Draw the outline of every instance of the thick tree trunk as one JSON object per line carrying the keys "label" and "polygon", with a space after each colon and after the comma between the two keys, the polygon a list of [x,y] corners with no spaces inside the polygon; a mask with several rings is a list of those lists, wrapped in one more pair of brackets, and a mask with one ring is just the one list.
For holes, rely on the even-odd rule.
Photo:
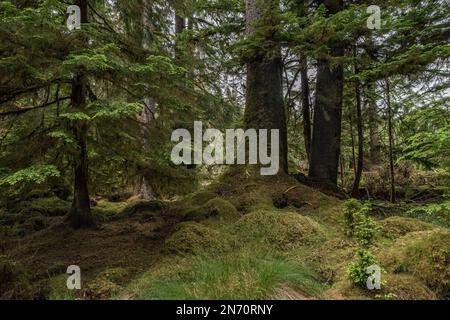
{"label": "thick tree trunk", "polygon": [[[87,135],[88,129],[88,124],[84,121],[76,121],[73,125],[73,130],[77,145],[78,152],[77,157],[74,161],[74,193],[72,205],[67,218],[68,223],[75,228],[94,226],[94,221],[91,212],[88,185],[89,180],[88,167]],[[72,89],[71,100],[72,108],[77,111],[83,111],[86,105],[86,93],[87,79],[81,70],[74,78],[72,82]],[[88,20],[87,11],[87,0],[78,0],[76,4],[81,8],[81,22],[85,24]]]}
{"label": "thick tree trunk", "polygon": [[[281,52],[279,47],[275,47],[269,52],[258,52],[247,64],[246,101],[244,120],[246,128],[261,129],[278,129],[280,134],[279,148],[280,164],[280,170],[288,173],[287,148],[287,133],[286,116],[282,88],[282,67]],[[247,34],[250,36],[255,33],[255,22],[260,20],[267,21],[271,21],[270,17],[271,11],[278,10],[279,2],[274,0],[261,1],[259,0],[246,0],[247,10]],[[267,35],[267,41],[273,40],[271,35]]]}
{"label": "thick tree trunk", "polygon": [[[311,149],[310,177],[329,183],[336,185],[337,183],[338,168],[340,152],[341,134],[341,121],[343,97],[343,67],[340,65],[332,65],[330,59],[320,59],[318,62],[316,92],[316,97],[313,123],[314,127]],[[329,14],[334,14],[342,10],[343,6],[342,0],[335,1],[323,0]],[[338,57],[343,56],[344,52],[341,44],[337,43],[329,43],[330,53],[332,57]]]}

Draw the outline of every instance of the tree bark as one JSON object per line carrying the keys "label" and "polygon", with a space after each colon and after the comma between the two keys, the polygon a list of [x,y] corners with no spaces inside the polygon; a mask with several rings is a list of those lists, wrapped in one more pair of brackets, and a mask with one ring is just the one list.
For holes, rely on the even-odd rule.
{"label": "tree bark", "polygon": [[[342,65],[333,66],[329,58],[323,58],[318,61],[315,107],[314,114],[314,126],[311,150],[311,160],[309,176],[327,183],[337,185],[338,167],[340,153],[341,133],[341,125],[343,94],[343,69]],[[334,1],[324,0],[323,3],[328,11],[328,15],[334,14],[343,9],[343,0]],[[330,53],[331,57],[340,57],[344,55],[344,50],[341,44],[337,42],[329,43]]]}
{"label": "tree bark", "polygon": [[[359,197],[359,187],[361,179],[363,168],[364,157],[363,152],[364,152],[363,145],[364,142],[362,114],[361,99],[361,94],[360,83],[359,79],[356,79],[355,84],[355,92],[357,120],[358,144],[358,156],[356,172],[352,190],[351,195],[353,197]],[[358,75],[359,69],[355,60],[355,74]],[[355,50],[355,59],[356,57],[356,48]]]}
{"label": "tree bark", "polygon": [[[278,129],[280,134],[279,152],[280,158],[280,170],[288,173],[287,146],[287,136],[286,113],[283,99],[282,82],[282,66],[281,51],[279,46],[276,44],[265,52],[258,51],[247,63],[246,100],[244,119],[246,128],[259,129]],[[252,36],[256,31],[255,22],[265,22],[269,27],[273,20],[273,14],[275,10],[279,10],[279,2],[275,0],[269,0],[265,1],[257,0],[246,0],[247,35]],[[270,32],[266,32],[265,37],[268,43],[273,42],[273,34]]]}
{"label": "tree bark", "polygon": [[386,84],[387,105],[388,113],[388,125],[389,147],[389,153],[390,175],[390,199],[392,203],[396,202],[395,179],[394,161],[393,150],[393,134],[392,115],[392,111],[390,93],[390,84],[387,78],[385,82]]}
{"label": "tree bark", "polygon": [[[78,150],[77,157],[74,161],[74,194],[72,204],[66,220],[73,228],[90,227],[94,225],[94,220],[91,213],[89,192],[88,185],[89,181],[88,164],[88,153],[87,144],[88,122],[81,120],[76,120],[73,125],[73,130]],[[71,102],[72,108],[76,111],[83,112],[86,106],[86,95],[87,79],[83,71],[79,71],[74,77],[72,84]],[[87,0],[79,0],[75,3],[81,8],[81,23],[88,23],[88,7]]]}
{"label": "tree bark", "polygon": [[311,155],[311,139],[312,135],[311,124],[310,101],[309,99],[310,95],[310,92],[308,75],[307,56],[302,56],[301,77],[302,102],[303,127],[303,133],[305,145],[305,149],[308,159],[308,163],[310,163]]}
{"label": "tree bark", "polygon": [[375,83],[370,83],[367,87],[367,105],[369,128],[369,156],[371,165],[379,165],[381,162],[381,148],[382,148],[380,135],[379,128],[380,119],[378,113],[376,100]]}

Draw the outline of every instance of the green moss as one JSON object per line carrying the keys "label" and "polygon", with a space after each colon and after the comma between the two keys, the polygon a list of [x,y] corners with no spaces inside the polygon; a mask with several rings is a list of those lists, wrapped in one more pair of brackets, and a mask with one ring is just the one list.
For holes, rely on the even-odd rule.
{"label": "green moss", "polygon": [[127,207],[127,203],[125,202],[111,202],[103,200],[100,200],[97,204],[97,205],[92,207],[91,209],[94,214],[102,215],[107,216],[112,216],[120,213]]}
{"label": "green moss", "polygon": [[410,232],[423,231],[432,229],[434,226],[416,219],[410,218],[406,218],[397,216],[393,216],[385,219],[379,222],[383,236],[388,238],[395,239],[405,235]]}
{"label": "green moss", "polygon": [[33,284],[30,280],[29,274],[22,264],[15,261],[4,255],[0,255],[0,299],[34,299],[36,292],[36,288],[34,288]]}
{"label": "green moss", "polygon": [[89,299],[106,299],[111,297],[118,293],[121,289],[120,285],[128,274],[128,271],[122,268],[107,268],[92,280],[88,282],[86,288],[84,292],[85,297]]}
{"label": "green moss", "polygon": [[79,290],[69,290],[67,287],[67,280],[69,275],[65,273],[58,275],[53,277],[48,280],[49,294],[48,292],[47,298],[50,300],[75,300],[79,296],[80,292]]}
{"label": "green moss", "polygon": [[432,290],[439,296],[445,298],[450,296],[450,231],[442,229],[426,231],[412,232],[400,238],[396,241],[385,251],[379,255],[382,265],[387,267],[389,271],[396,273],[409,273],[420,279]]}
{"label": "green moss", "polygon": [[230,237],[221,233],[218,231],[201,224],[193,222],[186,222],[188,223],[183,223],[178,226],[178,230],[167,239],[165,243],[166,252],[178,254],[198,254],[207,253],[211,254],[222,253],[228,251],[232,248],[232,242]]}
{"label": "green moss", "polygon": [[159,211],[165,208],[165,204],[161,201],[157,200],[152,200],[148,201],[136,201],[125,207],[121,213],[122,216],[126,216],[127,217],[144,212],[152,212]]}
{"label": "green moss", "polygon": [[229,202],[223,199],[219,198],[215,198],[208,201],[205,205],[193,208],[185,212],[185,219],[192,221],[200,221],[205,220],[211,218],[223,221],[233,221],[238,219],[240,215],[238,213],[235,207]]}
{"label": "green moss", "polygon": [[285,250],[303,245],[312,243],[323,239],[323,235],[319,225],[309,217],[303,216],[297,213],[293,212],[258,210],[243,216],[236,224],[236,228],[239,235],[245,242],[258,241],[264,241],[267,245],[276,247],[278,249]]}
{"label": "green moss", "polygon": [[210,191],[199,191],[199,192],[192,194],[185,199],[190,204],[196,206],[203,205],[207,203],[210,200],[217,197],[217,194]]}
{"label": "green moss", "polygon": [[424,285],[422,281],[416,277],[410,275],[402,274],[390,274],[388,275],[383,275],[386,279],[386,285],[382,287],[383,296],[387,294],[392,295],[397,299],[404,300],[429,300],[436,299],[436,295],[428,288]]}
{"label": "green moss", "polygon": [[70,207],[70,202],[62,200],[56,197],[52,197],[50,198],[41,198],[33,200],[29,202],[25,202],[23,205],[24,210],[29,211],[33,211],[41,213],[42,215],[54,217],[55,216],[62,216],[66,215]]}

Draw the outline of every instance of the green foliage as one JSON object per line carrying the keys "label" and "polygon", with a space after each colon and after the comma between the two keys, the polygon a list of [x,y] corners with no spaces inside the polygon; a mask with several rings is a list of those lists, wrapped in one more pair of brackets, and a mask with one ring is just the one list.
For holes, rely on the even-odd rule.
{"label": "green foliage", "polygon": [[433,222],[449,227],[450,225],[450,201],[447,200],[441,203],[432,203],[416,207],[408,210],[406,214],[411,217],[423,219],[423,220]]}
{"label": "green foliage", "polygon": [[8,185],[13,186],[18,184],[29,183],[41,184],[51,177],[59,177],[60,173],[56,166],[52,165],[35,165],[18,171],[7,176],[2,178],[0,181],[0,185]]}
{"label": "green foliage", "polygon": [[377,231],[377,227],[374,221],[368,215],[371,209],[370,203],[362,203],[355,199],[349,199],[344,205],[344,214],[346,225],[347,231],[347,235],[355,238],[359,245],[363,247],[367,247],[371,244],[374,237]]}
{"label": "green foliage", "polygon": [[371,275],[367,273],[367,268],[377,263],[375,258],[373,254],[371,254],[368,250],[364,249],[359,249],[356,253],[354,260],[350,264],[347,273],[349,277],[355,285],[357,285],[363,288],[366,288],[367,279]]}

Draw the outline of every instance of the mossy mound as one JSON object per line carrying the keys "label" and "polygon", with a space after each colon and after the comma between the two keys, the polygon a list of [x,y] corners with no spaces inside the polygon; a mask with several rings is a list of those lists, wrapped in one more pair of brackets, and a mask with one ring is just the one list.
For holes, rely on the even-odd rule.
{"label": "mossy mound", "polygon": [[202,206],[196,207],[192,209],[186,211],[184,215],[185,220],[192,221],[200,221],[212,218],[219,220],[228,221],[232,221],[237,220],[240,216],[235,207],[229,202],[223,199],[219,198],[215,198],[210,200]]}
{"label": "mossy mound", "polygon": [[209,191],[199,191],[199,192],[189,195],[185,200],[190,204],[196,206],[205,205],[208,201],[217,197],[217,194],[213,192]]}
{"label": "mossy mound", "polygon": [[112,202],[103,200],[99,200],[96,205],[91,208],[92,212],[95,214],[107,216],[112,216],[118,214],[128,207],[126,202]]}
{"label": "mossy mound", "polygon": [[413,276],[405,274],[391,274],[385,276],[386,284],[382,289],[388,295],[393,295],[393,299],[406,300],[431,300],[436,299],[436,295],[417,278]]}
{"label": "mossy mound", "polygon": [[396,216],[393,216],[382,220],[379,222],[383,236],[393,239],[398,238],[412,232],[423,231],[429,230],[435,227],[434,226],[416,219]]}
{"label": "mossy mound", "polygon": [[273,211],[263,210],[257,210],[242,217],[236,224],[236,228],[241,238],[245,241],[264,240],[267,244],[282,250],[288,249],[299,246],[312,243],[324,238],[322,232],[318,223],[307,217],[294,212]]}
{"label": "mossy mound", "polygon": [[52,197],[50,198],[41,198],[30,201],[26,201],[21,205],[22,209],[22,212],[38,212],[43,215],[53,217],[58,216],[62,216],[66,215],[70,208],[70,202],[62,200],[56,197]]}
{"label": "mossy mound", "polygon": [[123,209],[121,213],[121,216],[125,217],[129,217],[143,212],[152,212],[159,211],[165,208],[165,204],[161,201],[155,200],[151,200],[149,201],[137,201],[130,204]]}
{"label": "mossy mound", "polygon": [[426,231],[412,232],[396,240],[393,245],[379,255],[382,265],[394,273],[409,273],[419,278],[434,292],[440,297],[447,298],[450,296],[450,230],[438,229]]}
{"label": "mossy mound", "polygon": [[218,253],[222,253],[228,251],[232,248],[232,243],[229,236],[222,234],[218,231],[201,224],[193,222],[186,222],[178,225],[178,230],[169,237],[165,242],[165,250],[170,253],[181,254],[198,254],[207,253],[211,254]]}
{"label": "mossy mound", "polygon": [[88,282],[85,290],[84,291],[84,297],[88,299],[97,300],[105,299],[109,298],[113,296],[121,290],[121,284],[123,280],[128,274],[127,270],[120,268],[110,268],[103,271],[96,277],[91,281]]}

